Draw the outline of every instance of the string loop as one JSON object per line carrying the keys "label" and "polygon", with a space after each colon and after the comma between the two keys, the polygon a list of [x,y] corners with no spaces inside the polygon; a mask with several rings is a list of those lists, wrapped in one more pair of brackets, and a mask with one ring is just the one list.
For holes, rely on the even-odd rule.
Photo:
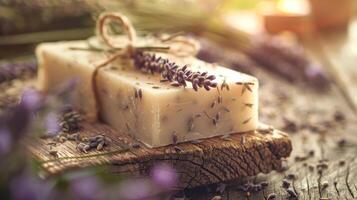
{"label": "string loop", "polygon": [[100,37],[107,46],[113,49],[120,48],[122,48],[122,44],[117,44],[114,38],[108,34],[108,27],[109,27],[108,23],[112,21],[113,22],[118,22],[122,27],[127,36],[128,40],[128,42],[126,46],[122,51],[126,53],[131,54],[134,52],[134,44],[136,40],[136,32],[133,26],[128,18],[120,13],[116,12],[105,12],[100,15],[97,24],[97,34],[98,32]]}
{"label": "string loop", "polygon": [[[101,63],[96,66],[93,72],[92,77],[91,83],[95,98],[96,110],[96,116],[99,118],[101,104],[98,92],[97,82],[97,78],[99,70],[119,58],[132,58],[136,51],[143,51],[143,49],[151,49],[148,51],[158,52],[162,52],[171,54],[180,57],[192,56],[197,54],[199,48],[196,42],[183,37],[179,37],[179,35],[172,35],[165,39],[157,40],[158,43],[164,44],[170,46],[167,49],[153,44],[152,46],[138,47],[135,46],[136,39],[136,32],[132,24],[128,18],[120,13],[116,12],[105,12],[100,15],[96,27],[97,35],[98,39],[102,40],[109,49],[111,53],[110,57]],[[110,22],[117,22],[114,24],[119,24],[125,33],[127,37],[127,43],[125,47],[117,42],[115,36],[109,35],[108,31]]]}

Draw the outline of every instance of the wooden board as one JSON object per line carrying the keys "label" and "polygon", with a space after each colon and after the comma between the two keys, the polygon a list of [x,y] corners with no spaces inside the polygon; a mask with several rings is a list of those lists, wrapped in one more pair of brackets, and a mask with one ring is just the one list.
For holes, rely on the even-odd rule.
{"label": "wooden board", "polygon": [[[111,144],[102,151],[91,151],[86,154],[77,151],[75,141],[67,141],[63,143],[58,143],[54,148],[51,139],[40,139],[28,147],[30,151],[40,162],[47,176],[52,176],[70,170],[90,167],[103,166],[113,174],[148,175],[151,167],[155,164],[162,162],[166,163],[174,167],[180,175],[180,188],[193,187],[233,180],[245,177],[257,175],[259,173],[267,173],[273,170],[282,170],[282,158],[288,157],[292,150],[291,143],[287,135],[277,130],[270,132],[263,130],[252,132],[232,134],[231,136],[223,138],[217,137],[204,140],[198,144],[194,144],[189,142],[165,147],[155,148],[148,148],[142,145],[140,148],[130,148],[135,141],[124,133],[118,133],[106,125],[102,124],[92,124],[84,123],[83,130],[78,133],[82,136],[91,136],[100,134],[104,134],[112,140]],[[55,148],[58,152],[58,159],[50,154],[50,149]]]}
{"label": "wooden board", "polygon": [[[87,153],[83,153],[77,149],[78,142],[68,140],[62,143],[58,141],[54,142],[53,138],[38,139],[28,144],[28,148],[31,155],[39,161],[43,171],[42,175],[48,177],[57,175],[72,170],[95,167],[102,167],[110,173],[121,175],[148,175],[153,165],[163,162],[170,165],[175,168],[179,175],[181,188],[189,188],[239,179],[250,176],[254,176],[260,173],[268,173],[274,170],[282,170],[282,160],[290,155],[292,149],[291,142],[288,135],[282,132],[263,125],[258,130],[244,133],[237,133],[222,137],[218,137],[206,139],[194,144],[189,142],[158,148],[148,148],[144,145],[140,143],[140,148],[134,148],[133,144],[138,142],[124,133],[120,133],[114,130],[110,127],[101,123],[89,123],[83,122],[81,130],[75,133],[83,137],[90,137],[100,135],[104,135],[111,140],[110,144],[100,151],[92,150]],[[0,96],[0,107],[14,103],[18,101],[18,97],[23,88],[33,86],[35,78],[28,78],[21,80],[15,80],[0,84],[0,88],[4,91]],[[57,151],[56,155],[52,154],[53,150]]]}

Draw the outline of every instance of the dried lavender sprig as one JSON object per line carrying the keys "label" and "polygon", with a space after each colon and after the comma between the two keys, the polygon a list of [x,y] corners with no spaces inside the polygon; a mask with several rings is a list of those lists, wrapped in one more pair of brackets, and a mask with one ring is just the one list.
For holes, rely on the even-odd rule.
{"label": "dried lavender sprig", "polygon": [[77,150],[84,153],[88,153],[89,150],[91,150],[95,149],[99,151],[103,150],[104,147],[109,145],[111,143],[111,139],[103,135],[98,135],[91,137],[86,140],[88,141],[83,141],[78,144],[77,145]]}
{"label": "dried lavender sprig", "polygon": [[[233,51],[230,49],[222,48],[217,44],[213,42],[206,39],[200,38],[199,39],[201,47],[199,52],[198,53],[197,57],[200,59],[205,61],[209,63],[216,63],[223,64],[223,65],[231,67],[240,71],[241,72],[251,74],[253,75],[255,71],[254,64],[253,66],[253,61],[248,58],[243,52]],[[220,48],[222,50],[218,52],[217,53],[216,49]]]}
{"label": "dried lavender sprig", "polygon": [[188,69],[187,65],[181,67],[175,63],[161,57],[157,57],[155,54],[147,53],[140,51],[134,52],[133,58],[135,67],[143,71],[150,73],[160,73],[163,79],[171,82],[171,85],[177,87],[181,86],[185,87],[187,86],[187,82],[191,82],[193,88],[196,92],[200,88],[204,87],[207,91],[213,88],[217,87],[217,83],[212,81],[217,78],[213,75],[208,75],[207,72],[194,72]]}
{"label": "dried lavender sprig", "polygon": [[252,44],[250,49],[246,52],[248,56],[258,63],[271,70],[281,75],[290,81],[306,81],[312,86],[320,90],[329,88],[330,83],[327,74],[323,69],[323,67],[309,59],[305,54],[301,46],[297,45],[292,45],[288,44],[279,38],[263,35],[259,37],[252,37]]}
{"label": "dried lavender sprig", "polygon": [[28,61],[21,61],[10,63],[6,63],[0,64],[0,83],[7,81],[14,80],[12,79],[20,78],[26,76],[30,76],[35,74],[37,70],[37,64],[35,60],[32,60]]}
{"label": "dried lavender sprig", "polygon": [[80,125],[83,120],[82,116],[76,111],[71,109],[63,111],[63,113],[60,119],[60,124],[59,124],[63,132],[68,133],[72,133],[78,131],[81,127],[81,125]]}

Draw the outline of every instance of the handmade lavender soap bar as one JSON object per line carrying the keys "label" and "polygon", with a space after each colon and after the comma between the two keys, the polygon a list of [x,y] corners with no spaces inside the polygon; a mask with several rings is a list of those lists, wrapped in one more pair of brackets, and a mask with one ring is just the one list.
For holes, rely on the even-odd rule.
{"label": "handmade lavender soap bar", "polygon": [[[208,87],[209,91],[202,87],[198,87],[189,81],[185,87],[168,81],[163,81],[162,74],[145,72],[135,67],[133,59],[118,59],[98,71],[96,81],[98,104],[91,84],[92,76],[96,66],[108,57],[105,53],[81,50],[73,50],[73,48],[88,48],[86,41],[70,42],[48,43],[40,45],[37,50],[37,55],[39,62],[38,83],[41,90],[47,91],[74,77],[80,77],[80,82],[74,91],[76,107],[86,114],[89,120],[96,120],[96,104],[100,107],[100,117],[103,121],[119,131],[124,132],[136,138],[149,146],[154,147],[168,145],[173,143],[205,138],[232,133],[250,131],[256,129],[258,125],[258,82],[256,78],[227,68],[209,64],[192,57],[179,58],[169,54],[155,54],[161,56],[180,66],[189,65],[188,69],[194,72],[201,72],[205,76],[214,75],[215,79],[211,82],[217,83],[217,87]],[[154,54],[145,54],[147,57]]]}

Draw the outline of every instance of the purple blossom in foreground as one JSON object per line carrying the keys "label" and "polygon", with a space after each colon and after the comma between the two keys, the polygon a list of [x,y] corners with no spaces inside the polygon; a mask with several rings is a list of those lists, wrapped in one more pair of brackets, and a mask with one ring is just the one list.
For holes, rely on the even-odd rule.
{"label": "purple blossom in foreground", "polygon": [[45,121],[46,133],[50,135],[55,135],[60,131],[60,127],[58,121],[58,115],[56,113],[52,112],[51,112],[46,116]]}
{"label": "purple blossom in foreground", "polygon": [[21,98],[21,104],[27,107],[29,110],[34,111],[38,110],[41,107],[42,103],[42,96],[39,91],[38,91],[34,89],[28,89],[24,91]]}
{"label": "purple blossom in foreground", "polygon": [[154,166],[151,172],[151,176],[153,181],[160,186],[166,188],[171,188],[177,186],[178,176],[175,170],[170,166],[166,164],[159,164],[155,166]]}
{"label": "purple blossom in foreground", "polygon": [[132,179],[124,180],[119,186],[119,198],[117,199],[131,200],[135,200],[150,199],[147,197],[152,197],[156,195],[158,193],[156,189],[153,185],[154,185],[151,180],[142,178],[143,179]]}
{"label": "purple blossom in foreground", "polygon": [[35,74],[37,70],[37,64],[36,60],[31,60],[29,61],[24,61],[9,63],[0,64],[0,83],[5,82],[3,81],[13,80],[13,79],[21,77],[27,74]]}
{"label": "purple blossom in foreground", "polygon": [[101,190],[101,186],[100,183],[96,177],[92,176],[88,176],[86,177],[80,177],[75,179],[71,181],[70,188],[70,190],[75,197],[77,199],[81,200],[81,199],[85,200],[100,199],[100,195],[99,194]]}
{"label": "purple blossom in foreground", "polygon": [[59,95],[64,94],[70,92],[76,88],[76,87],[81,81],[80,77],[74,77],[70,79],[60,86],[58,91],[59,93]]}
{"label": "purple blossom in foreground", "polygon": [[30,124],[31,118],[31,113],[29,109],[24,105],[22,104],[18,104],[10,110],[0,117],[0,127],[8,129],[14,138],[14,139],[18,139],[26,134],[28,128]]}
{"label": "purple blossom in foreground", "polygon": [[13,140],[11,135],[9,131],[6,129],[1,129],[0,132],[0,155],[2,155],[6,154],[10,151],[12,144],[12,140]]}
{"label": "purple blossom in foreground", "polygon": [[31,175],[27,174],[22,174],[12,179],[10,183],[11,199],[16,200],[37,200],[48,199],[50,195],[51,189],[48,183],[39,179],[38,179]]}
{"label": "purple blossom in foreground", "polygon": [[73,93],[72,91],[76,89],[76,86],[80,84],[81,80],[79,77],[75,77],[70,79],[57,88],[56,97],[56,98],[61,100],[62,106],[63,106],[66,104],[72,104],[73,100]]}

